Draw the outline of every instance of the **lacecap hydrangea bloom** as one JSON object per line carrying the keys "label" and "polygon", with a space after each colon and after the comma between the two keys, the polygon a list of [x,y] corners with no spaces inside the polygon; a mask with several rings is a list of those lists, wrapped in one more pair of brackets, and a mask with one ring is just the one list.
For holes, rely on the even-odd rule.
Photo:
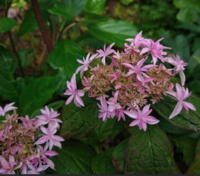
{"label": "lacecap hydrangea bloom", "polygon": [[[152,110],[150,105],[157,103],[166,96],[169,96],[177,101],[175,108],[169,116],[170,119],[178,115],[183,109],[187,110],[195,110],[195,108],[187,99],[191,94],[188,89],[184,87],[185,83],[185,76],[184,71],[187,64],[176,55],[168,54],[167,51],[171,48],[164,46],[160,43],[162,39],[155,41],[154,40],[142,37],[142,31],[135,38],[127,39],[123,50],[120,51],[113,49],[114,44],[111,45],[98,50],[93,54],[89,53],[83,60],[79,59],[77,61],[81,64],[73,75],[71,80],[67,82],[67,89],[64,94],[68,96],[66,103],[67,104],[74,102],[76,106],[83,107],[84,103],[81,98],[86,94],[90,97],[94,98],[98,101],[97,105],[99,109],[99,118],[104,121],[109,118],[116,118],[119,120],[124,120],[128,117],[133,119],[129,126],[137,126],[146,132],[148,124],[153,125],[159,123],[159,120],[151,115]],[[82,89],[77,88],[76,78],[77,74],[80,74],[82,85]],[[173,82],[172,78],[178,74],[180,82]]]}
{"label": "lacecap hydrangea bloom", "polygon": [[13,106],[14,102],[3,107],[0,106],[0,113],[1,119],[3,119],[0,123],[0,174],[38,174],[44,171],[49,168],[54,169],[54,163],[50,158],[59,154],[53,151],[54,146],[61,148],[61,143],[65,139],[55,134],[59,128],[62,121],[57,118],[60,115],[52,109],[50,109],[46,106],[45,108],[41,110],[41,114],[36,117],[31,119],[27,116],[19,116],[16,111],[17,108]]}

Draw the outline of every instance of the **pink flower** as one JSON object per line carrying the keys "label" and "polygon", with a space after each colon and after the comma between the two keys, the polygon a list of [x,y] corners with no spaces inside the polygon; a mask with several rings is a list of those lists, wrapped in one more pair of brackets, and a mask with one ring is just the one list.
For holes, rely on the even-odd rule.
{"label": "pink flower", "polygon": [[0,106],[0,116],[5,116],[6,113],[13,110],[18,109],[12,105],[14,105],[14,103],[9,103],[11,104],[7,104],[4,108]]}
{"label": "pink flower", "polygon": [[135,38],[127,39],[125,40],[130,42],[132,43],[128,46],[129,45],[125,45],[127,51],[128,48],[128,50],[132,49],[138,52],[140,52],[139,48],[143,48],[149,46],[151,41],[150,39],[146,39],[142,37],[142,31],[136,35]]}
{"label": "pink flower", "polygon": [[97,54],[91,55],[91,57],[89,52],[86,57],[87,58],[83,58],[83,60],[77,59],[77,63],[78,61],[81,65],[82,63],[82,65],[78,67],[76,73],[80,72],[81,77],[82,77],[84,72],[88,70],[90,64],[94,59],[95,58],[97,57]]}
{"label": "pink flower", "polygon": [[185,70],[185,66],[187,66],[187,62],[186,64],[183,60],[182,61],[178,55],[177,56],[170,58],[168,58],[167,62],[173,65],[175,68],[174,68],[176,73],[179,73],[180,79],[181,77],[181,81],[182,87],[185,83],[185,75],[183,71]]}
{"label": "pink flower", "polygon": [[112,119],[115,115],[114,112],[110,111],[109,107],[106,100],[104,96],[101,97],[97,99],[100,101],[100,104],[98,104],[99,110],[99,118],[103,120],[103,121],[108,120],[106,119],[112,117]]}
{"label": "pink flower", "polygon": [[54,147],[52,146],[56,146],[60,148],[61,148],[61,143],[59,143],[65,140],[61,137],[54,134],[58,131],[57,130],[56,128],[47,128],[41,127],[41,130],[45,135],[41,137],[41,138],[37,140],[35,144],[38,145],[46,143],[45,147],[46,149],[49,148],[50,150]]}
{"label": "pink flower", "polygon": [[114,97],[112,97],[107,101],[109,102],[107,102],[109,106],[108,107],[109,111],[112,112],[118,109],[121,109],[121,105],[118,103],[117,103],[119,91],[117,91],[114,93]]}
{"label": "pink flower", "polygon": [[79,107],[84,106],[84,104],[81,98],[83,95],[84,97],[84,91],[82,90],[78,90],[77,87],[75,73],[72,77],[71,81],[69,81],[71,82],[67,81],[67,88],[68,88],[65,92],[64,94],[69,96],[70,97],[66,100],[66,104],[68,104],[72,102],[74,100],[75,105]]}
{"label": "pink flower", "polygon": [[143,72],[146,72],[148,69],[153,67],[155,65],[151,65],[153,64],[143,66],[143,65],[146,60],[147,59],[140,59],[142,60],[138,61],[136,65],[134,66],[128,63],[123,63],[124,66],[130,69],[128,73],[127,72],[127,76],[129,76],[133,74],[136,74],[136,76],[139,81],[143,81],[144,80],[143,76]]}
{"label": "pink flower", "polygon": [[178,84],[176,84],[176,92],[174,91],[167,91],[167,93],[175,98],[178,102],[175,107],[169,118],[171,119],[178,115],[182,110],[183,108],[187,110],[188,111],[190,109],[195,111],[196,109],[193,104],[190,103],[186,101],[183,101],[188,98],[191,94],[188,89],[183,87]]}
{"label": "pink flower", "polygon": [[106,57],[115,52],[114,48],[113,50],[112,48],[114,44],[113,42],[112,44],[107,47],[106,46],[105,44],[103,49],[101,49],[97,50],[97,55],[98,53],[97,57],[101,57],[102,58],[102,62],[105,66],[106,62]]}
{"label": "pink flower", "polygon": [[168,47],[166,47],[160,44],[160,42],[162,39],[162,38],[160,39],[155,42],[152,40],[151,39],[150,45],[142,49],[141,53],[140,53],[141,55],[146,53],[149,52],[150,52],[153,60],[153,64],[156,64],[157,60],[159,59],[163,62],[166,60],[162,57],[168,53],[162,50],[167,49],[172,49]]}
{"label": "pink flower", "polygon": [[47,107],[46,105],[44,109],[41,109],[41,113],[42,113],[41,115],[37,116],[37,126],[45,125],[47,124],[55,126],[55,128],[59,128],[60,125],[58,124],[63,122],[59,119],[55,117],[58,117],[60,114],[52,109],[49,109],[48,106]]}
{"label": "pink flower", "polygon": [[139,110],[135,111],[131,110],[132,111],[126,111],[125,113],[130,117],[136,120],[134,120],[134,121],[129,124],[129,126],[136,126],[136,125],[140,128],[138,129],[143,129],[145,132],[147,129],[147,124],[149,124],[153,125],[158,123],[160,121],[154,117],[149,115],[152,111],[152,109],[150,109],[150,105],[146,105],[143,109],[144,110]]}
{"label": "pink flower", "polygon": [[1,169],[0,167],[0,173],[3,174],[15,174],[15,169],[17,169],[17,164],[14,157],[13,156],[9,156],[9,160],[7,161],[4,157],[0,156],[0,163],[2,167]]}

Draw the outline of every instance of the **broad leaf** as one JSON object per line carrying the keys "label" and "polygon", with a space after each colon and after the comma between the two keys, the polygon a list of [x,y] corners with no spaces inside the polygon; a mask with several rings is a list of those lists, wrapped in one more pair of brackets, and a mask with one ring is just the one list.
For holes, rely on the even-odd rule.
{"label": "broad leaf", "polygon": [[169,116],[173,110],[176,104],[177,103],[173,100],[169,98],[167,98],[159,103],[154,105],[153,107],[159,115],[170,123],[174,126],[182,129],[196,132],[200,130],[200,114],[199,97],[193,96],[187,100],[192,103],[196,106],[197,110],[198,111],[193,111],[185,112],[187,111],[182,111],[182,113],[172,119],[169,119]]}
{"label": "broad leaf", "polygon": [[194,161],[190,166],[187,172],[187,174],[200,174],[200,156],[199,158],[200,152],[200,143],[199,141],[196,147],[195,154],[195,160]]}
{"label": "broad leaf", "polygon": [[176,148],[177,152],[177,155],[183,156],[183,159],[186,164],[189,165],[191,164],[194,158],[195,154],[196,143],[197,143],[195,139],[190,138],[186,136],[171,136],[171,138],[175,145],[177,149]]}
{"label": "broad leaf", "polygon": [[56,172],[58,174],[91,174],[92,172],[91,165],[91,161],[95,154],[94,150],[89,146],[84,144],[77,141],[66,141],[63,145],[61,150],[58,151],[59,155],[55,157],[54,157],[53,161],[54,160]]}
{"label": "broad leaf", "polygon": [[63,122],[61,132],[61,134],[68,138],[72,137],[73,136],[83,136],[89,132],[96,127],[97,123],[101,120],[98,119],[98,112],[96,102],[90,99],[88,102],[84,101],[85,105],[85,107],[80,107],[82,108],[76,107],[73,103],[73,102],[70,104],[65,106],[62,113],[62,118]]}
{"label": "broad leaf", "polygon": [[16,25],[16,21],[12,19],[8,18],[1,18],[0,21],[0,33],[2,33],[6,32],[10,30]]}
{"label": "broad leaf", "polygon": [[20,110],[22,114],[31,114],[36,110],[41,108],[51,99],[54,94],[58,89],[63,81],[63,77],[60,75],[55,75],[57,76],[48,77],[44,77],[32,79],[30,82],[23,87],[19,97],[19,104]]}
{"label": "broad leaf", "polygon": [[117,172],[112,163],[111,157],[105,152],[96,156],[92,159],[92,169],[95,174],[116,174]]}
{"label": "broad leaf", "polygon": [[111,19],[107,19],[109,20],[102,21],[98,21],[92,20],[93,21],[88,20],[88,28],[90,33],[95,37],[100,40],[104,42],[110,43],[114,42],[117,44],[115,45],[121,46],[123,45],[125,41],[124,40],[131,37],[135,37],[134,36],[137,32],[136,27],[129,23],[124,21],[119,21]]}
{"label": "broad leaf", "polygon": [[139,174],[168,174],[177,173],[177,168],[175,162],[173,158],[173,153],[170,142],[169,141],[165,133],[157,126],[150,126],[146,132],[138,129],[139,128],[134,128],[132,129],[132,133],[128,143],[126,163],[126,173]]}
{"label": "broad leaf", "polygon": [[56,45],[52,52],[50,54],[48,59],[48,63],[55,69],[64,70],[67,79],[70,79],[73,74],[76,70],[79,65],[76,59],[79,58],[83,59],[81,58],[84,56],[84,52],[80,47],[79,45],[72,41],[68,40],[60,40]]}

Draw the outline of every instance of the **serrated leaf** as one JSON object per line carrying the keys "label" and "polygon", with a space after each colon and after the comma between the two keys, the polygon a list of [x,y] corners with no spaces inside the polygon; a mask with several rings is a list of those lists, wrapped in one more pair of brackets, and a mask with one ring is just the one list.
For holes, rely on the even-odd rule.
{"label": "serrated leaf", "polygon": [[77,141],[66,141],[63,145],[61,150],[58,151],[59,155],[53,158],[55,165],[56,173],[59,174],[91,174],[92,172],[91,165],[91,161],[95,154],[94,150],[89,146]]}
{"label": "serrated leaf", "polygon": [[177,168],[175,162],[173,158],[173,152],[171,146],[171,145],[165,133],[157,126],[150,126],[148,130],[146,132],[138,129],[139,128],[133,128],[131,133],[131,137],[129,139],[127,151],[126,166],[126,173],[139,174],[169,174],[178,173]]}
{"label": "serrated leaf", "polygon": [[89,132],[96,127],[97,123],[101,120],[98,119],[98,112],[96,102],[90,99],[86,102],[87,101],[84,101],[85,105],[85,107],[80,107],[82,108],[77,107],[72,103],[68,105],[65,106],[62,113],[62,118],[63,122],[61,132],[62,135],[68,137],[68,138],[74,136],[83,136]]}
{"label": "serrated leaf", "polygon": [[16,25],[16,21],[12,19],[8,18],[4,17],[6,18],[0,18],[0,33],[2,33],[6,32],[10,30]]}

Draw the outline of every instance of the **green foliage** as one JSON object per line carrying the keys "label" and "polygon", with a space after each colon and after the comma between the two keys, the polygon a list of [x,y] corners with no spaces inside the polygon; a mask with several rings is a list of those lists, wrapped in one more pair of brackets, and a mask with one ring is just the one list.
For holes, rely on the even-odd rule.
{"label": "green foliage", "polygon": [[131,132],[131,136],[128,143],[126,157],[127,155],[126,162],[126,170],[125,168],[126,173],[143,174],[158,174],[164,173],[162,174],[171,173],[176,173],[178,172],[177,167],[173,158],[173,153],[170,142],[166,135],[159,127],[155,126],[151,127],[150,126],[147,132],[145,132],[140,130],[136,128],[133,128]]}
{"label": "green foliage", "polygon": [[0,33],[3,33],[9,31],[16,25],[16,21],[12,19],[8,18],[1,18],[0,21]]}
{"label": "green foliage", "polygon": [[[199,141],[200,133],[200,46],[200,0],[177,0],[169,1],[147,0],[121,0],[117,1],[99,0],[38,0],[41,14],[43,21],[50,33],[48,42],[52,43],[53,47],[51,51],[47,51],[44,36],[41,32],[33,10],[28,0],[0,0],[1,9],[0,30],[1,35],[0,52],[0,106],[10,102],[15,102],[19,109],[20,115],[27,115],[34,117],[39,114],[41,108],[47,105],[59,111],[63,123],[59,132],[65,139],[62,149],[58,150],[59,155],[53,158],[56,170],[51,173],[56,174],[167,174],[181,173],[200,174],[200,145]],[[76,59],[82,59],[89,52],[93,53],[96,49],[114,42],[117,49],[123,46],[125,39],[134,37],[139,31],[143,31],[144,36],[151,37],[157,39],[164,37],[163,43],[171,47],[171,52],[178,54],[188,65],[186,72],[187,81],[186,86],[192,91],[193,95],[190,100],[197,108],[197,112],[184,112],[170,120],[169,116],[177,102],[167,98],[155,105],[152,114],[161,121],[157,126],[148,126],[147,132],[141,131],[135,127],[128,127],[129,121],[117,121],[115,117],[104,122],[98,118],[98,109],[96,100],[84,98],[85,107],[78,108],[72,104],[65,105],[66,98],[63,94],[66,82],[74,73],[79,65]],[[10,7],[15,8],[19,11],[13,19],[7,17],[7,12]],[[79,76],[76,84],[81,85]]]}
{"label": "green foliage", "polygon": [[55,157],[54,158],[56,173],[61,174],[81,174],[83,173],[88,174],[92,173],[91,163],[94,156],[95,155],[95,151],[89,146],[77,141],[66,141],[63,145],[62,149],[58,151],[59,153],[59,155]]}
{"label": "green foliage", "polygon": [[110,19],[103,21],[94,21],[96,20],[91,21],[88,18],[88,28],[90,33],[96,38],[104,42],[111,43],[116,43],[116,45],[121,46],[124,44],[124,40],[128,38],[133,37],[137,32],[136,28],[131,24],[127,22],[123,21],[119,21],[111,19]]}

